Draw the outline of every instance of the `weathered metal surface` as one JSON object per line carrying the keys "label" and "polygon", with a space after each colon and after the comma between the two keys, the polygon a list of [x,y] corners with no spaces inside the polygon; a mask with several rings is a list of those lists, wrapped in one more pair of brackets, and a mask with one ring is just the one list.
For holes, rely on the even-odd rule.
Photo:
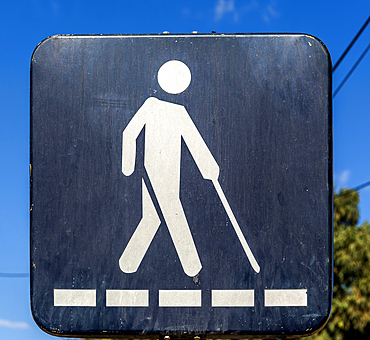
{"label": "weathered metal surface", "polygon": [[[311,333],[324,325],[330,313],[332,285],[332,153],[331,70],[330,56],[322,43],[310,35],[192,35],[55,36],[46,39],[34,51],[31,66],[31,295],[32,312],[37,323],[49,333],[68,336],[94,335],[107,337],[117,335],[144,337],[163,335],[222,337],[292,336]],[[186,89],[175,94],[158,83],[157,75],[161,65],[172,60],[182,61],[191,71],[191,82]],[[192,260],[193,249],[188,249],[189,259],[176,244],[176,225],[167,215],[179,201],[182,206],[201,266]],[[140,129],[128,148],[135,144],[135,168],[132,174],[122,172],[122,135],[140,107],[146,114],[145,122],[130,125]],[[125,257],[119,261],[144,212],[148,212],[148,229],[152,232],[145,231]],[[185,115],[184,121],[193,122],[199,134],[192,132],[189,139],[182,129],[187,123],[173,123],[169,105]],[[124,265],[140,253],[140,243],[146,236],[150,244],[136,271],[130,274]],[[179,166],[162,167],[159,156],[153,156],[150,150],[172,151],[180,161]],[[199,135],[205,144],[201,158],[196,157]],[[179,242],[186,238],[186,228],[180,227]],[[254,265],[245,245],[243,237],[256,261]],[[166,139],[172,133],[182,144],[174,144],[175,137]],[[154,122],[154,112],[164,118]],[[185,273],[186,261],[194,265]],[[153,104],[142,106],[150,97]],[[166,188],[175,195],[166,196]],[[210,174],[212,167],[220,172]]]}

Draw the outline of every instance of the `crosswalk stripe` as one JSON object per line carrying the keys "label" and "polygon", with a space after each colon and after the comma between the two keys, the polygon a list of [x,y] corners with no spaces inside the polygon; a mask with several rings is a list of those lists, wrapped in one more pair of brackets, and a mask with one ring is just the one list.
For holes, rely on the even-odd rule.
{"label": "crosswalk stripe", "polygon": [[106,306],[109,307],[149,307],[149,290],[106,290]]}
{"label": "crosswalk stripe", "polygon": [[82,307],[96,307],[96,289],[54,289],[54,306],[61,306]]}
{"label": "crosswalk stripe", "polygon": [[307,306],[307,289],[273,289],[269,290],[265,289],[265,307],[284,307],[303,306]]}
{"label": "crosswalk stripe", "polygon": [[201,307],[201,290],[159,290],[159,307]]}
{"label": "crosswalk stripe", "polygon": [[254,307],[254,290],[212,290],[212,307]]}

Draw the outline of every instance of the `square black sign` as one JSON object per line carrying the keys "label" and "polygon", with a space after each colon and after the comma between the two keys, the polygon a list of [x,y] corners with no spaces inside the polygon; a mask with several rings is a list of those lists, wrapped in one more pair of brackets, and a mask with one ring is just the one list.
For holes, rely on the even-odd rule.
{"label": "square black sign", "polygon": [[329,317],[332,291],[332,141],[331,62],[327,49],[317,38],[305,35],[192,34],[188,35],[154,35],[54,36],[43,41],[35,50],[31,64],[31,300],[33,317],[41,328],[52,334],[68,336],[125,336],[144,337],[170,335],[212,337],[246,337],[307,335],[323,327]]}

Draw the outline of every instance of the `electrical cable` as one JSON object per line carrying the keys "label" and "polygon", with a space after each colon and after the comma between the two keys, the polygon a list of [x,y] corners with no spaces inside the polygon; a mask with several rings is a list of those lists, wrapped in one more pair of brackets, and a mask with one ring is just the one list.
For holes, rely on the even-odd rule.
{"label": "electrical cable", "polygon": [[0,277],[7,278],[24,278],[29,277],[29,274],[27,273],[0,273]]}
{"label": "electrical cable", "polygon": [[370,44],[369,44],[361,55],[351,69],[347,74],[340,84],[336,89],[333,94],[333,99],[343,86],[354,71],[370,49]]}
{"label": "electrical cable", "polygon": [[362,33],[368,24],[369,24],[370,20],[370,15],[369,17],[352,41],[336,63],[333,68],[333,72],[334,72],[346,55],[352,47],[356,41]]}
{"label": "electrical cable", "polygon": [[[354,44],[360,36],[369,23],[370,21],[370,15],[359,31],[348,46],[336,63],[333,68],[333,73],[342,61]],[[354,71],[370,49],[370,43],[347,74],[340,84],[336,89],[333,94],[333,99]],[[370,186],[370,181],[368,181],[354,188],[348,190],[342,194],[338,194],[335,198],[343,197],[348,195],[354,192],[356,192],[368,186]]]}
{"label": "electrical cable", "polygon": [[334,198],[344,197],[360,190],[368,186],[370,186],[370,181],[368,181],[356,187],[351,189],[347,189],[344,193],[336,195],[336,197]]}

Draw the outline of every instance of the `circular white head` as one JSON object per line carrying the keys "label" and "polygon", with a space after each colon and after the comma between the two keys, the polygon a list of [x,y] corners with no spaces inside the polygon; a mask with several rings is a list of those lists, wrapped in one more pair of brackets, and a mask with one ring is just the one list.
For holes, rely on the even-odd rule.
{"label": "circular white head", "polygon": [[158,72],[158,82],[162,89],[166,92],[172,94],[178,94],[186,90],[189,85],[191,81],[191,74],[190,70],[186,64],[180,61],[176,60],[170,60],[161,66]]}

